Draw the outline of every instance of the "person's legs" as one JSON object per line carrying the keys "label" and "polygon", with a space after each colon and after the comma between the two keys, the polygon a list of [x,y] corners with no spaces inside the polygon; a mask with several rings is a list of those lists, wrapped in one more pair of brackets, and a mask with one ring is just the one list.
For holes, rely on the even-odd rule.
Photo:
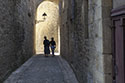
{"label": "person's legs", "polygon": [[50,52],[49,46],[47,46],[47,58],[49,56]]}
{"label": "person's legs", "polygon": [[44,54],[46,58],[48,56],[47,51],[47,47],[44,47]]}
{"label": "person's legs", "polygon": [[44,56],[46,56],[46,52],[44,48]]}
{"label": "person's legs", "polygon": [[54,53],[54,48],[52,48],[52,55],[55,56]]}

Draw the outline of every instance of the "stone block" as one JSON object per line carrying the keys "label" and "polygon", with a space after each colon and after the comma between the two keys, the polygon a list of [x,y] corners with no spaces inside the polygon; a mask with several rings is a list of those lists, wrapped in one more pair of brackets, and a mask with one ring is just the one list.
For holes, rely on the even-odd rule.
{"label": "stone block", "polygon": [[104,80],[104,73],[100,72],[96,70],[93,72],[93,83],[105,83]]}
{"label": "stone block", "polygon": [[100,6],[93,6],[89,5],[90,6],[89,9],[88,13],[89,12],[88,14],[90,15],[88,15],[89,19],[88,19],[90,24],[91,23],[92,23],[97,20],[102,18],[102,7]]}
{"label": "stone block", "polygon": [[112,75],[105,74],[105,83],[113,83],[113,80]]}
{"label": "stone block", "polygon": [[125,5],[125,0],[113,0],[113,8],[117,8]]}
{"label": "stone block", "polygon": [[102,6],[102,18],[105,19],[110,19],[111,21],[111,13],[112,7],[110,6]]}
{"label": "stone block", "polygon": [[105,7],[109,6],[112,7],[113,0],[102,0],[102,6],[107,6]]}
{"label": "stone block", "polygon": [[112,74],[112,64],[113,66],[112,59],[112,55],[108,54],[104,54],[103,57],[104,55],[104,63],[103,61],[104,65],[104,73],[107,74]]}
{"label": "stone block", "polygon": [[102,24],[103,22],[102,26],[103,24],[103,53],[112,53],[112,35],[111,26],[111,22],[110,18],[108,19],[103,19]]}
{"label": "stone block", "polygon": [[100,0],[89,0],[89,3],[87,4],[92,5],[101,6],[102,5],[102,1]]}

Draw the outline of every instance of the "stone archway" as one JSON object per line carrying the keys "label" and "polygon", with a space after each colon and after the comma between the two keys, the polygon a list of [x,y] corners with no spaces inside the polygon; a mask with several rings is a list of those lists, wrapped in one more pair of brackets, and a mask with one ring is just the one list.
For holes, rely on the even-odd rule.
{"label": "stone archway", "polygon": [[[54,51],[59,52],[59,40],[60,42],[59,37],[59,13],[58,0],[53,1],[53,3],[51,0],[47,0],[42,2],[41,2],[37,9],[36,18],[35,34],[35,46],[36,54],[43,53],[43,46],[44,48],[43,44],[44,36],[48,36],[47,37],[50,41],[51,37],[54,37],[55,40],[57,45],[56,48],[56,50]],[[46,16],[47,17],[42,16],[45,12]]]}

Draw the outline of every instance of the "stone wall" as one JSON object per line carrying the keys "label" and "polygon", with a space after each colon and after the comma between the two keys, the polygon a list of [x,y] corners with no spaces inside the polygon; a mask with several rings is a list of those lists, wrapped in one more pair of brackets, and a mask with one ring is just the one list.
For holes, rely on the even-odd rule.
{"label": "stone wall", "polygon": [[113,7],[113,3],[112,0],[102,0],[102,31],[103,35],[102,33],[103,41],[103,50],[102,55],[103,53],[103,62],[104,76],[104,82],[107,83],[112,83],[113,79],[113,71],[111,70],[113,70],[112,66],[113,62],[112,64],[113,60],[112,55],[113,54],[112,51],[112,39],[113,41],[112,34],[112,24],[111,15],[111,11]]}
{"label": "stone wall", "polygon": [[102,1],[100,0],[94,0],[96,1],[89,0],[89,20],[88,24],[89,32],[89,56],[90,60],[89,65],[89,72],[90,74],[88,78],[91,78],[91,81],[94,83],[104,83],[104,77],[103,72],[104,74],[103,65],[103,54],[102,56],[103,50],[103,39],[102,34],[103,36],[102,29]]}
{"label": "stone wall", "polygon": [[87,74],[89,63],[88,65],[89,60],[88,55],[88,31],[87,27],[88,21],[87,3],[89,2],[81,0],[79,1],[74,0],[70,0],[68,1],[64,0],[64,2],[62,2],[62,9],[61,13],[62,11],[61,17],[64,17],[61,20],[61,32],[60,30],[61,34],[61,54],[71,65],[71,66],[73,69],[80,83],[88,82],[87,81]]}
{"label": "stone wall", "polygon": [[16,41],[15,42],[17,47],[17,51],[16,51],[18,56],[17,56],[19,59],[20,61],[21,59],[20,60],[22,54],[23,57],[26,57],[23,59],[26,59],[30,57],[32,54],[33,56],[34,48],[34,29],[33,29],[35,25],[35,19],[34,21],[35,15],[35,2],[31,0],[32,1],[17,0],[15,6],[14,20],[15,34]]}
{"label": "stone wall", "polygon": [[125,5],[125,0],[113,0],[113,8],[117,8]]}
{"label": "stone wall", "polygon": [[90,54],[88,55],[92,56],[91,59],[90,67],[93,78],[93,81],[96,83],[112,83],[112,51],[111,44],[112,46],[111,39],[112,39],[111,34],[112,36],[111,27],[111,18],[110,14],[112,7],[112,0],[105,0],[99,1],[101,0],[96,0],[96,3],[94,0],[93,2],[90,0],[89,3],[89,33],[90,50]]}
{"label": "stone wall", "polygon": [[0,6],[0,11],[1,9],[0,16],[1,14],[0,18],[1,22],[0,23],[0,32],[1,30],[0,36],[1,40],[0,38],[0,82],[1,82],[13,71],[22,64],[29,58],[33,55],[34,49],[34,42],[33,37],[34,31],[33,26],[34,28],[34,23],[35,11],[34,7],[35,5],[34,0],[15,0],[3,0],[5,1],[1,1]]}
{"label": "stone wall", "polygon": [[112,51],[111,44],[111,19],[110,14],[112,7],[112,1],[110,0],[85,0],[68,0],[70,1],[63,0],[62,5],[61,17],[63,17],[61,20],[61,54],[71,65],[80,83],[112,83],[112,56],[111,49]]}
{"label": "stone wall", "polygon": [[5,78],[12,69],[10,68],[14,67],[14,62],[13,62],[15,59],[15,55],[14,57],[15,53],[14,53],[15,51],[14,34],[13,35],[14,30],[13,26],[13,22],[14,18],[13,20],[14,5],[13,1],[7,0],[3,1],[1,1],[0,6],[0,11],[1,9],[0,16],[1,14],[0,19],[0,82]]}

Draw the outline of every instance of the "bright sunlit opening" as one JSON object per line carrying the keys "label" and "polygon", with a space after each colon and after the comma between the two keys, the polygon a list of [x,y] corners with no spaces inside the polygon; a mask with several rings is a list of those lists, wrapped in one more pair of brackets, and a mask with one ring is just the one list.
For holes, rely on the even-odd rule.
{"label": "bright sunlit opening", "polygon": [[59,39],[59,35],[60,37],[59,32],[59,27],[60,29],[59,24],[59,11],[58,4],[55,3],[50,1],[45,1],[43,2],[38,6],[37,11],[36,19],[36,23],[35,32],[36,30],[35,35],[35,46],[36,54],[39,54],[44,53],[44,45],[43,47],[44,36],[47,36],[47,39],[50,40],[51,40],[51,37],[54,37],[54,39],[56,42],[56,47],[55,51],[57,56],[59,53],[59,47],[60,49],[59,44],[60,40]]}

